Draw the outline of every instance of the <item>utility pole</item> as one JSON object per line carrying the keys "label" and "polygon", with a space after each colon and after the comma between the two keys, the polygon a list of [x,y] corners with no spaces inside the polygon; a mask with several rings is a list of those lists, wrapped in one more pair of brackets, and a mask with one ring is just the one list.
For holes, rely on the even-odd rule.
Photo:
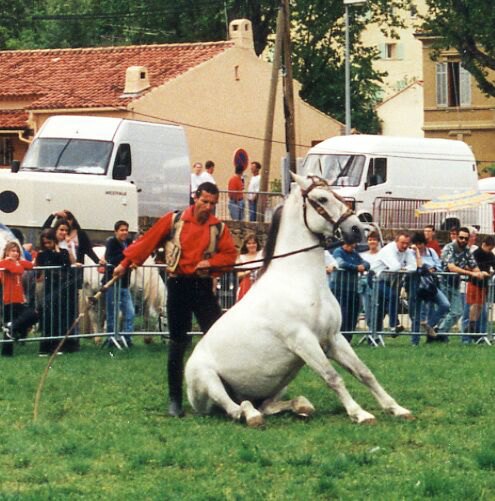
{"label": "utility pole", "polygon": [[[276,33],[276,37],[273,60],[267,112],[265,126],[265,132],[263,152],[263,159],[260,183],[260,192],[264,193],[268,191],[268,182],[270,175],[270,169],[272,146],[274,120],[274,116],[277,88],[279,75],[285,23],[284,18],[284,9],[282,3],[278,10]],[[266,195],[259,195],[257,213],[257,222],[263,222],[266,204]]]}
{"label": "utility pole", "polygon": [[286,150],[288,154],[289,168],[291,172],[296,173],[296,160],[295,137],[294,95],[293,88],[292,55],[292,49],[290,35],[290,11],[289,0],[284,0],[284,27],[283,60],[285,69],[284,88],[284,105],[286,140]]}

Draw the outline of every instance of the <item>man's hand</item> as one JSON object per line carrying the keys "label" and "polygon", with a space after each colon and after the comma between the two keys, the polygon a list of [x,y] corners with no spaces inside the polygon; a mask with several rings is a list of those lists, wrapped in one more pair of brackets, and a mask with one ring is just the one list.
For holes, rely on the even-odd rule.
{"label": "man's hand", "polygon": [[114,270],[113,273],[113,277],[119,278],[123,276],[125,274],[126,270],[126,268],[119,264]]}
{"label": "man's hand", "polygon": [[211,266],[209,261],[207,260],[201,260],[197,265],[195,269],[195,272],[200,276],[205,277],[209,275],[209,273]]}

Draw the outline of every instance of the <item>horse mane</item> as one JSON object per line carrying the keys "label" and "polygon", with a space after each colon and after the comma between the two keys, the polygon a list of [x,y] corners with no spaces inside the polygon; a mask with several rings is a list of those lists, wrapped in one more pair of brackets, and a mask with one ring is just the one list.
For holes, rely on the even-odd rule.
{"label": "horse mane", "polygon": [[274,255],[275,250],[275,246],[278,234],[280,228],[280,224],[282,215],[283,205],[278,205],[273,213],[272,221],[268,231],[268,234],[263,254],[263,265],[258,273],[258,277],[261,277],[267,269]]}

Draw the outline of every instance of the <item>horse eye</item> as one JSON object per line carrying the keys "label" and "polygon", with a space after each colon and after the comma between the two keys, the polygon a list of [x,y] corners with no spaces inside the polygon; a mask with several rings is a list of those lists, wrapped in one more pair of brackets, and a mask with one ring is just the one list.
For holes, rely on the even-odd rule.
{"label": "horse eye", "polygon": [[319,197],[317,200],[319,203],[324,204],[327,202],[328,202],[328,198],[324,197]]}

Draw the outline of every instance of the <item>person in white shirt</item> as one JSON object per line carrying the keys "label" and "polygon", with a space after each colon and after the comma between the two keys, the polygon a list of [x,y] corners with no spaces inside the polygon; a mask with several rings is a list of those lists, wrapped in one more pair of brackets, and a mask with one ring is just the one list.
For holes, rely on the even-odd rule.
{"label": "person in white shirt", "polygon": [[414,252],[409,249],[410,241],[410,235],[406,232],[399,232],[394,241],[384,246],[379,252],[375,260],[371,266],[371,271],[378,277],[376,296],[378,300],[374,322],[374,329],[378,332],[383,331],[383,318],[388,311],[390,328],[391,327],[397,335],[405,329],[400,325],[398,319],[398,299],[400,288],[399,274],[383,272],[398,272],[402,271],[415,272],[417,268],[416,258]]}
{"label": "person in white shirt", "polygon": [[205,172],[202,174],[204,178],[204,182],[208,181],[216,185],[217,184],[213,176],[214,171],[215,167],[215,163],[211,160],[207,160],[205,163]]}
{"label": "person in white shirt", "polygon": [[190,185],[191,192],[191,196],[190,201],[192,206],[194,202],[193,196],[196,192],[199,186],[204,182],[209,180],[205,178],[205,174],[203,171],[203,166],[201,162],[194,162],[192,169]]}
{"label": "person in white shirt", "polygon": [[251,168],[252,176],[248,188],[249,215],[249,221],[254,222],[256,221],[256,216],[258,195],[260,188],[260,178],[261,164],[254,160],[251,164]]}

